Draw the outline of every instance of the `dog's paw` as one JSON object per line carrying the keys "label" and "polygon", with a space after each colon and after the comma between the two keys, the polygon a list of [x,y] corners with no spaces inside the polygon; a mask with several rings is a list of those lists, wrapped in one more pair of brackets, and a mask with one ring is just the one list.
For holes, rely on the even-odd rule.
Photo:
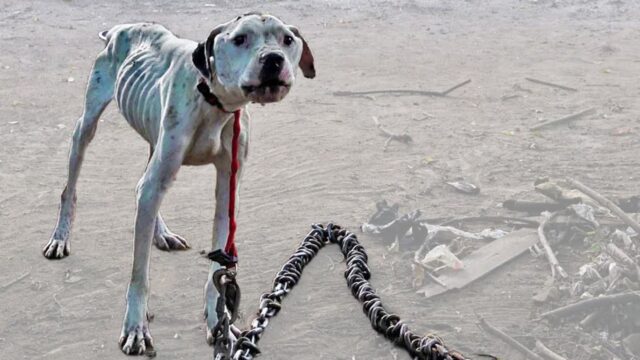
{"label": "dog's paw", "polygon": [[190,246],[184,238],[178,235],[167,230],[161,232],[157,232],[154,236],[154,243],[157,248],[164,251],[185,250],[190,249]]}
{"label": "dog's paw", "polygon": [[208,345],[213,346],[215,342],[215,339],[213,335],[213,331],[211,329],[207,328],[206,341]]}
{"label": "dog's paw", "polygon": [[119,342],[120,347],[123,352],[128,355],[146,355],[151,357],[155,356],[155,353],[153,345],[153,340],[150,333],[148,323],[145,321],[134,321],[130,322],[126,318]]}
{"label": "dog's paw", "polygon": [[70,243],[68,239],[57,239],[54,237],[52,237],[42,250],[44,256],[49,259],[60,259],[65,257],[70,254]]}
{"label": "dog's paw", "polygon": [[154,237],[153,241],[156,247],[161,250],[165,251],[182,250],[186,250],[190,248],[190,247],[186,240],[182,237],[174,233],[168,228],[163,219],[159,214],[156,219],[156,223],[154,233]]}

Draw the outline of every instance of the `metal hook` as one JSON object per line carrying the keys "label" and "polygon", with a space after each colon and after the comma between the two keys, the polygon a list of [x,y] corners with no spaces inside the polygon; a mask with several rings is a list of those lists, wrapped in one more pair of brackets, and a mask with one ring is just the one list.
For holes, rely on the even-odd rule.
{"label": "metal hook", "polygon": [[216,313],[219,320],[217,326],[213,329],[214,343],[214,360],[232,360],[232,352],[236,341],[236,337],[232,330],[232,325],[237,318],[240,300],[240,289],[236,280],[236,272],[225,268],[221,268],[213,273],[212,280],[219,294],[218,300],[216,306]]}

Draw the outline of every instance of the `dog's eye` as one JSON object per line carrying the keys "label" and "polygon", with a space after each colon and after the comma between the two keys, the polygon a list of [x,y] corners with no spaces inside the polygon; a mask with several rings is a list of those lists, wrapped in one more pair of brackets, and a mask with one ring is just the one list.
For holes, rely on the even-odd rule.
{"label": "dog's eye", "polygon": [[234,37],[232,41],[233,41],[234,45],[239,46],[243,45],[246,41],[246,35],[238,35]]}
{"label": "dog's eye", "polygon": [[289,46],[293,43],[293,38],[290,36],[286,35],[284,38],[283,43],[284,41],[284,45]]}

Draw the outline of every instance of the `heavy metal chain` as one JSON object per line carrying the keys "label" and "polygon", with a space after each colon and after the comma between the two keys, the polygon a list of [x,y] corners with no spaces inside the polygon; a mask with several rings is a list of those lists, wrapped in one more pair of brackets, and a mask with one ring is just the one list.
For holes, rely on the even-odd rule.
{"label": "heavy metal chain", "polygon": [[[339,245],[346,260],[347,268],[345,272],[347,283],[354,297],[362,303],[364,312],[368,317],[373,328],[395,344],[407,350],[414,360],[466,360],[461,353],[447,348],[440,337],[433,335],[419,336],[410,330],[397,315],[391,314],[383,306],[380,298],[368,281],[371,275],[367,262],[368,258],[364,248],[358,241],[355,234],[332,224],[326,226],[315,224],[294,253],[283,266],[274,279],[272,291],[261,296],[257,316],[252,322],[249,329],[242,331],[231,324],[231,314],[221,313],[219,318],[222,325],[217,335],[216,345],[214,349],[214,359],[235,360],[251,360],[260,352],[257,345],[271,318],[280,311],[282,300],[298,282],[304,268],[317,254],[321,248],[330,243]],[[221,296],[223,303],[225,297]]]}

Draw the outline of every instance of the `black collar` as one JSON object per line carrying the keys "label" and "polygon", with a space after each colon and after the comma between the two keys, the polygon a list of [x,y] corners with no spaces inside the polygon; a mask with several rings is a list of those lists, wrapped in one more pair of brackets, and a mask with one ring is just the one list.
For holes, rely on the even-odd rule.
{"label": "black collar", "polygon": [[218,108],[223,112],[228,113],[234,113],[231,111],[227,111],[217,97],[211,90],[204,79],[200,77],[200,80],[197,86],[198,91],[201,93],[207,103]]}

